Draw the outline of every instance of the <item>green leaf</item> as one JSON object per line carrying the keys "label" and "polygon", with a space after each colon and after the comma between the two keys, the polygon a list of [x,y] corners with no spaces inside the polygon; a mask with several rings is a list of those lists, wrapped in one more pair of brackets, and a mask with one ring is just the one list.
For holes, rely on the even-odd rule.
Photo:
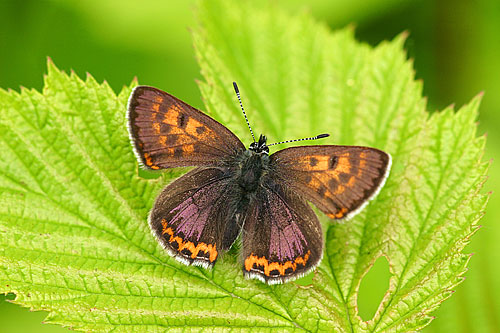
{"label": "green leaf", "polygon": [[[304,14],[290,16],[267,2],[237,3],[217,0],[200,2],[198,27],[192,32],[204,82],[199,82],[208,112],[233,130],[246,143],[251,139],[230,83],[237,80],[247,112],[255,131],[267,134],[271,142],[329,132],[333,136],[321,143],[368,145],[386,150],[393,155],[393,170],[382,192],[360,215],[345,223],[332,222],[321,215],[326,235],[325,255],[309,287],[292,282],[277,287],[243,279],[236,250],[225,255],[212,271],[181,265],[166,254],[152,237],[145,219],[158,191],[184,170],[169,171],[154,179],[140,175],[128,138],[125,119],[126,100],[134,83],[116,96],[106,83],[100,85],[89,75],[84,82],[74,74],[66,75],[49,62],[43,93],[23,88],[20,93],[0,90],[0,293],[16,293],[15,303],[50,313],[45,321],[83,330],[155,331],[165,329],[255,329],[366,331],[410,331],[419,329],[431,322],[431,313],[462,279],[469,257],[461,252],[476,229],[488,197],[480,192],[488,166],[481,161],[485,137],[475,137],[478,97],[455,113],[451,108],[428,116],[420,82],[415,82],[412,68],[403,51],[404,35],[374,48],[355,42],[351,28],[333,33]],[[377,258],[386,256],[391,272],[390,286],[373,318],[361,318],[357,307],[359,284]]]}

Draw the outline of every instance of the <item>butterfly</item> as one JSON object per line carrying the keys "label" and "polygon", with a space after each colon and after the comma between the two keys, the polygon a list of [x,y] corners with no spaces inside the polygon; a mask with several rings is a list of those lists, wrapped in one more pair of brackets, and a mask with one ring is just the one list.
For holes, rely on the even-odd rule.
{"label": "butterfly", "polygon": [[307,274],[320,263],[323,251],[323,235],[319,220],[307,200],[332,219],[346,219],[356,214],[377,194],[387,178],[391,163],[390,155],[378,149],[358,146],[318,145],[291,147],[269,154],[269,147],[276,144],[305,140],[316,140],[330,135],[324,134],[309,138],[286,141],[268,145],[266,137],[262,134],[256,141],[243,107],[238,86],[232,83],[253,139],[248,148],[227,128],[209,116],[164,91],[148,86],[136,86],[129,99],[127,116],[130,138],[137,158],[144,169],[155,170],[191,166],[195,168],[166,186],[156,199],[149,216],[149,225],[156,238],[168,253],[183,264],[211,268],[222,254],[230,249],[237,239],[241,238],[241,263],[245,277],[258,279],[269,284],[282,283]]}

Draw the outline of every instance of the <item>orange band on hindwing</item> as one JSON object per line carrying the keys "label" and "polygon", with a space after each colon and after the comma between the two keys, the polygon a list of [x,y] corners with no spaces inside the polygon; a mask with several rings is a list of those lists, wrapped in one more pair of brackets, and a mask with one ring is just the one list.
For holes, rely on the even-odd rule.
{"label": "orange band on hindwing", "polygon": [[191,253],[190,257],[193,259],[197,258],[199,252],[202,251],[209,254],[209,261],[214,262],[218,255],[216,248],[216,244],[208,244],[201,242],[196,245],[190,241],[185,241],[179,236],[175,236],[173,229],[169,226],[165,219],[161,220],[162,226],[162,235],[166,234],[170,236],[169,243],[177,242],[178,246],[176,250],[180,252],[185,249],[189,250]]}
{"label": "orange band on hindwing", "polygon": [[246,271],[250,271],[255,265],[264,267],[263,268],[265,276],[270,276],[270,271],[277,270],[283,277],[288,268],[292,268],[293,271],[296,271],[298,263],[305,267],[312,251],[308,251],[303,257],[299,256],[293,261],[287,261],[283,263],[277,262],[270,262],[264,257],[259,257],[253,254],[253,253],[245,259],[244,267]]}

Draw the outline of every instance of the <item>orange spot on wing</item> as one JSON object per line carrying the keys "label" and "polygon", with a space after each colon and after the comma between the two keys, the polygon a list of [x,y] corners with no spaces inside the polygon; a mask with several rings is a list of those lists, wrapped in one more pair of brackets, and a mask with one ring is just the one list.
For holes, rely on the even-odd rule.
{"label": "orange spot on wing", "polygon": [[354,186],[356,182],[356,178],[355,176],[351,176],[349,180],[346,185],[348,187],[352,187]]}
{"label": "orange spot on wing", "polygon": [[191,253],[191,258],[194,259],[197,257],[199,252],[202,251],[209,254],[209,261],[214,262],[218,255],[216,248],[216,244],[208,244],[201,242],[196,245],[190,241],[185,241],[180,237],[175,235],[173,229],[169,227],[167,221],[163,218],[161,222],[162,224],[162,235],[166,234],[170,236],[169,243],[177,242],[178,246],[177,251],[180,252],[185,249],[188,249]]}
{"label": "orange spot on wing", "polygon": [[153,104],[152,105],[152,109],[157,112],[159,111],[160,104],[155,103]]}
{"label": "orange spot on wing", "polygon": [[348,210],[345,207],[336,213],[331,213],[327,214],[328,217],[334,219],[338,219],[343,217]]}
{"label": "orange spot on wing", "polygon": [[151,158],[150,154],[148,153],[144,153],[143,157],[144,155],[146,165],[151,166],[153,164]]}
{"label": "orange spot on wing", "polygon": [[188,134],[197,137],[202,137],[202,135],[198,134],[196,130],[197,127],[202,127],[203,125],[203,124],[196,120],[192,118],[189,118],[185,129]]}
{"label": "orange spot on wing", "polygon": [[337,165],[334,171],[336,174],[343,173],[349,173],[351,168],[351,164],[349,160],[348,156],[343,156],[338,159]]}
{"label": "orange spot on wing", "polygon": [[[324,155],[310,155],[308,156],[302,157],[300,162],[302,165],[301,169],[302,167],[304,170],[311,171],[323,171],[327,169],[328,169],[328,161],[329,157]],[[314,160],[314,163],[311,163],[311,160]]]}
{"label": "orange spot on wing", "polygon": [[264,257],[259,257],[253,254],[253,253],[245,259],[244,266],[246,271],[250,271],[255,265],[264,267],[263,268],[265,276],[270,276],[270,271],[277,270],[280,274],[284,276],[287,269],[291,267],[294,272],[297,268],[298,263],[305,266],[310,256],[311,252],[309,250],[303,257],[299,256],[293,261],[287,261],[283,263],[277,262],[270,262]]}
{"label": "orange spot on wing", "polygon": [[361,153],[360,156],[361,160],[360,160],[358,172],[357,176],[360,177],[364,172],[365,167],[366,169],[366,163],[368,162],[364,159],[365,157],[365,153]]}
{"label": "orange spot on wing", "polygon": [[340,184],[339,184],[335,190],[333,194],[336,195],[342,194],[345,190],[345,186],[344,186]]}
{"label": "orange spot on wing", "polygon": [[144,153],[143,155],[145,160],[145,164],[151,168],[155,170],[158,170],[159,168],[158,166],[154,165],[153,164],[151,157],[149,153]]}
{"label": "orange spot on wing", "polygon": [[160,124],[158,123],[153,123],[152,126],[155,131],[155,132],[159,134],[160,132]]}
{"label": "orange spot on wing", "polygon": [[163,97],[159,96],[155,96],[154,99],[155,102],[158,103],[162,103],[163,101]]}
{"label": "orange spot on wing", "polygon": [[191,145],[186,145],[182,147],[183,152],[185,153],[184,155],[186,156],[192,154],[194,151],[194,145],[190,144]]}
{"label": "orange spot on wing", "polygon": [[[328,155],[310,155],[300,158],[300,169],[302,170],[314,172],[315,171],[326,171],[332,174],[349,173],[351,168],[351,163],[349,159],[350,155],[349,153],[345,153],[341,156],[339,156],[334,169],[331,169],[331,161],[332,156]],[[311,162],[313,159],[314,163]]]}
{"label": "orange spot on wing", "polygon": [[340,218],[344,216],[347,211],[347,210],[345,207],[343,208],[337,213],[335,215],[336,218]]}
{"label": "orange spot on wing", "polygon": [[163,121],[163,122],[167,124],[172,125],[175,127],[177,127],[177,120],[180,112],[183,112],[175,105],[171,105],[170,107],[164,116]]}

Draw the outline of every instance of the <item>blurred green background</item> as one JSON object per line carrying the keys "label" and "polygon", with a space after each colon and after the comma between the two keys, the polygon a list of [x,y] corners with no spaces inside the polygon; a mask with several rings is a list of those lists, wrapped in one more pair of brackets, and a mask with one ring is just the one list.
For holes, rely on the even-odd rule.
{"label": "blurred green background", "polygon": [[[0,0],[0,88],[18,90],[20,86],[41,90],[46,69],[46,57],[50,56],[58,67],[67,71],[74,70],[81,78],[89,71],[98,81],[107,80],[114,90],[118,91],[137,75],[140,83],[157,86],[203,110],[203,105],[194,79],[201,79],[194,55],[189,30],[195,23],[195,2],[191,0],[154,0],[142,1],[92,0],[81,1]],[[385,39],[391,39],[405,29],[410,33],[406,46],[409,57],[413,59],[417,78],[424,81],[424,93],[428,100],[428,111],[435,111],[453,103],[459,107],[481,91],[485,92],[479,119],[479,134],[487,133],[488,139],[485,161],[500,156],[500,32],[500,0],[455,1],[379,0],[314,0],[310,1],[276,0],[282,7],[291,12],[305,10],[334,29],[354,24],[358,40],[374,45]],[[500,198],[493,192],[487,213],[482,221],[483,227],[473,239],[467,250],[474,253],[464,283],[457,288],[457,292],[434,313],[437,318],[424,330],[430,332],[500,332]],[[46,314],[42,312],[32,312],[7,302],[14,295],[0,296],[0,332],[60,332],[68,330],[52,325],[40,324]],[[388,285],[387,261],[379,260],[362,282],[359,303],[361,317],[367,321],[374,313]],[[494,191],[500,183],[500,163],[492,163],[486,191]]]}

